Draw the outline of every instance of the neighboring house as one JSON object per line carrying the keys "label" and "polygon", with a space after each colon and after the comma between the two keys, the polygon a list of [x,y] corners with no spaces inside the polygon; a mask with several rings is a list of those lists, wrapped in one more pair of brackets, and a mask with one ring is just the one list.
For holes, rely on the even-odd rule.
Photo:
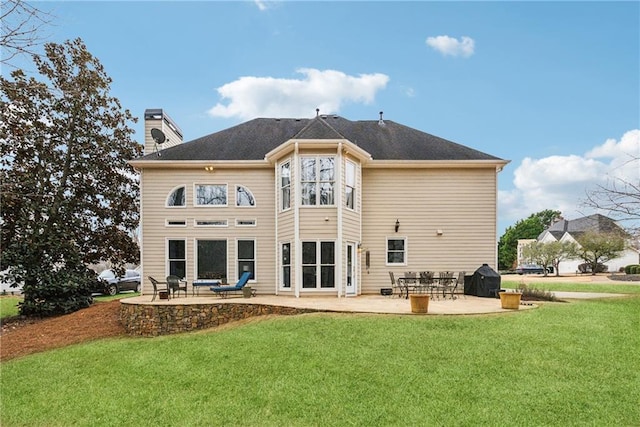
{"label": "neighboring house", "polygon": [[[563,219],[556,222],[538,236],[537,241],[545,243],[556,241],[565,241],[577,243],[580,235],[586,232],[609,233],[613,232],[627,234],[614,220],[600,214],[595,214],[589,216],[583,217],[573,220],[567,220]],[[608,272],[616,272],[626,265],[639,263],[639,253],[637,249],[629,247],[623,251],[620,257],[609,261],[603,264],[608,266]],[[578,269],[578,265],[585,262],[580,259],[562,261],[559,265],[559,274],[575,273]]]}
{"label": "neighboring house", "polygon": [[404,271],[474,271],[484,263],[497,267],[497,176],[507,161],[388,120],[352,121],[334,115],[303,119],[259,118],[161,151],[150,135],[153,128],[163,130],[174,144],[181,141],[181,131],[162,110],[147,110],[145,117],[145,156],[130,162],[141,174],[141,256],[145,294],[152,288],[147,276],[162,278],[172,273],[190,281],[222,277],[233,284],[246,269],[254,273],[250,284],[259,294],[347,296],[379,292],[380,288],[389,287],[389,270],[401,276]]}

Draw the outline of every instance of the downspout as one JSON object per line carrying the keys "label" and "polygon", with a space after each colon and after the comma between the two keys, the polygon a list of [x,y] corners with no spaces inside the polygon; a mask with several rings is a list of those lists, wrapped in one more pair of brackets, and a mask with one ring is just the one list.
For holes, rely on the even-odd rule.
{"label": "downspout", "polygon": [[297,183],[299,179],[298,173],[299,153],[299,146],[297,141],[295,145],[293,161],[291,173],[291,183],[294,194],[294,201],[295,205],[294,214],[294,231],[295,253],[295,272],[296,270],[294,285],[294,294],[296,298],[300,298],[300,289],[302,281],[302,252],[300,238],[300,232],[299,228],[300,224],[299,214],[300,200],[300,192],[297,187]]}
{"label": "downspout", "polygon": [[275,206],[275,222],[274,226],[275,240],[275,250],[276,258],[275,263],[276,267],[275,284],[275,296],[279,295],[279,285],[281,277],[282,271],[282,264],[281,266],[282,259],[280,251],[280,247],[278,223],[280,207],[281,200],[279,199],[281,180],[280,182],[279,169],[279,165],[277,160],[274,165],[275,181],[275,196],[274,200],[276,201]]}
{"label": "downspout", "polygon": [[345,244],[343,240],[343,206],[342,199],[344,178],[342,175],[342,160],[343,162],[342,149],[343,145],[341,141],[338,145],[337,156],[338,161],[336,162],[337,166],[336,175],[338,177],[337,194],[336,198],[337,208],[337,250],[336,256],[337,260],[338,284],[337,297],[346,296],[346,286],[344,286],[344,281],[345,275],[343,270],[344,266],[343,259],[343,248]]}

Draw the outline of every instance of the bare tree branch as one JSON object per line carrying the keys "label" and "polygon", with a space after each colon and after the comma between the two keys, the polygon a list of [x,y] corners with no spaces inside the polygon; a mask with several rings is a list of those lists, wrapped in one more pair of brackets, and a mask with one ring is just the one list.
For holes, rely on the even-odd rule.
{"label": "bare tree branch", "polygon": [[11,61],[20,54],[26,54],[31,55],[36,54],[35,48],[45,42],[46,38],[42,33],[44,28],[52,23],[53,17],[50,13],[39,9],[29,4],[22,0],[3,0],[0,7],[0,20],[2,23],[0,35],[0,61],[3,65],[12,66]]}

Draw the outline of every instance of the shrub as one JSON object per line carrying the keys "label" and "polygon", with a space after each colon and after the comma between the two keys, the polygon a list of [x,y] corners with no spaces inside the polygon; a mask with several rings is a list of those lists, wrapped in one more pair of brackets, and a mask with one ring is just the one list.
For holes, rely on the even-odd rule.
{"label": "shrub", "polygon": [[640,264],[632,264],[624,267],[624,270],[626,274],[640,274]]}

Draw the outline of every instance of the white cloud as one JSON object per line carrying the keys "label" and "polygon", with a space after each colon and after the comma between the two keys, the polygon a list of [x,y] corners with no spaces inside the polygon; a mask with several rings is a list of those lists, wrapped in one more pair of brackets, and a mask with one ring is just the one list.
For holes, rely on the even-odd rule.
{"label": "white cloud", "polygon": [[210,116],[228,118],[234,117],[245,120],[261,117],[309,117],[315,115],[315,109],[319,108],[322,114],[338,113],[343,104],[351,102],[368,104],[374,101],[377,92],[385,88],[389,80],[388,76],[380,73],[351,76],[337,70],[321,70],[304,68],[296,71],[305,77],[298,79],[246,76],[221,86],[217,90],[222,100],[228,100],[228,103],[218,103],[208,111]]}
{"label": "white cloud", "polygon": [[259,10],[263,11],[267,9],[268,7],[268,3],[267,1],[259,0],[254,0],[254,4],[258,7]]}
{"label": "white cloud", "polygon": [[572,219],[595,213],[584,205],[587,192],[595,189],[597,185],[606,185],[611,178],[617,178],[640,185],[640,130],[636,129],[625,133],[620,140],[610,139],[581,155],[554,156],[538,159],[525,158],[514,172],[514,190],[499,192],[499,214],[504,226],[511,225],[520,220],[545,209],[560,210],[565,218]]}
{"label": "white cloud", "polygon": [[444,55],[455,56],[469,57],[474,54],[475,42],[472,38],[464,36],[459,40],[455,38],[444,35],[433,37],[427,37],[426,44]]}

